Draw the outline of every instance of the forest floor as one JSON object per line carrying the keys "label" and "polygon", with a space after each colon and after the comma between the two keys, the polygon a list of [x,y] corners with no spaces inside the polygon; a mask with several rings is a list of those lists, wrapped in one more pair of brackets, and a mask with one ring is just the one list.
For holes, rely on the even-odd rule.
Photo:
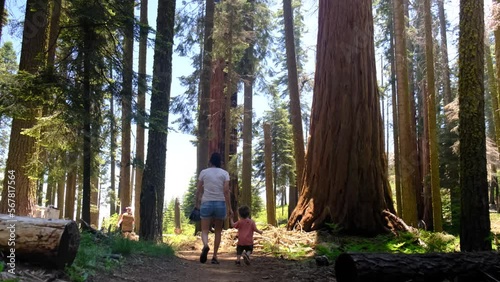
{"label": "forest floor", "polygon": [[[251,256],[251,263],[247,266],[241,259],[241,265],[236,265],[236,230],[224,230],[218,257],[220,264],[211,264],[213,244],[213,234],[209,234],[209,241],[210,249],[207,262],[203,264],[199,261],[202,244],[200,236],[179,235],[170,235],[164,238],[167,242],[183,236],[180,243],[174,243],[175,255],[158,255],[135,253],[121,257],[120,262],[109,268],[103,260],[94,267],[94,271],[87,272],[83,277],[79,276],[72,281],[105,282],[122,282],[136,281],[141,282],[160,281],[177,282],[212,281],[230,282],[243,281],[335,281],[333,261],[327,266],[318,266],[314,256],[315,252],[311,245],[317,245],[317,232],[308,232],[287,231],[282,228],[276,228],[270,227],[262,236],[257,234],[255,239],[254,252]],[[50,270],[23,264],[17,264],[16,269],[17,276],[10,276],[5,271],[0,273],[0,281],[23,282],[48,281],[59,282],[68,282],[72,280],[61,270]]]}
{"label": "forest floor", "polygon": [[[193,240],[185,240],[180,244],[176,246],[176,255],[171,257],[154,257],[141,255],[128,257],[122,265],[107,272],[101,272],[95,275],[88,280],[93,282],[128,281],[219,281],[223,282],[272,281],[336,281],[334,271],[333,261],[329,266],[318,266],[314,256],[314,246],[320,245],[327,241],[331,244],[337,240],[327,233],[287,231],[283,229],[270,228],[264,231],[264,236],[255,234],[255,249],[252,255],[250,265],[245,265],[242,261],[240,266],[235,265],[236,230],[224,230],[218,258],[220,264],[211,264],[212,249],[209,253],[207,263],[203,264],[199,262],[202,244],[200,238],[195,236]],[[500,213],[491,213],[491,220],[492,232],[500,235]],[[213,249],[213,234],[209,235],[209,245]],[[295,253],[296,257],[292,257]]]}
{"label": "forest floor", "polygon": [[108,273],[100,273],[88,280],[98,282],[121,281],[177,281],[181,282],[188,281],[309,281],[313,280],[320,281],[336,281],[333,277],[333,266],[317,267],[314,262],[290,261],[265,255],[257,251],[252,256],[249,267],[243,263],[240,267],[234,264],[235,258],[233,252],[223,252],[219,254],[219,265],[210,264],[210,253],[207,263],[203,264],[199,262],[200,251],[178,251],[175,257],[162,258],[158,257],[142,256],[129,257],[124,264]]}
{"label": "forest floor", "polygon": [[[198,236],[194,241],[184,243],[176,248],[176,255],[171,257],[157,257],[138,255],[127,257],[122,265],[107,272],[101,272],[91,277],[88,281],[96,282],[125,281],[210,281],[315,281],[335,281],[333,266],[317,266],[314,257],[309,256],[303,257],[299,260],[286,259],[282,256],[277,256],[271,252],[263,250],[268,248],[260,244],[264,239],[257,235],[255,248],[251,258],[251,262],[248,266],[241,259],[241,265],[236,265],[235,234],[233,230],[224,231],[221,245],[218,256],[219,264],[211,264],[213,244],[213,234],[210,235],[209,244],[211,248],[209,252],[207,262],[203,264],[199,262],[202,244],[201,240]],[[298,235],[295,240],[312,240],[310,235]],[[280,244],[286,244],[286,239]],[[268,232],[268,236],[274,236]],[[289,234],[288,238],[293,235]]]}

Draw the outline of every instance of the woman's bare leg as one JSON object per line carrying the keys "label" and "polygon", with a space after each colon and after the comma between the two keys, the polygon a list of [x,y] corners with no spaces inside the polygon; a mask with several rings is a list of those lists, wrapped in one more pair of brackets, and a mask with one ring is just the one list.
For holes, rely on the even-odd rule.
{"label": "woman's bare leg", "polygon": [[205,218],[201,220],[201,224],[202,234],[201,236],[203,244],[204,247],[208,246],[208,234],[210,227],[211,222],[212,220],[210,218],[206,219]]}
{"label": "woman's bare leg", "polygon": [[217,255],[221,240],[221,234],[224,221],[219,219],[215,219],[214,221],[215,225],[215,233],[214,246],[214,250],[213,257],[217,259]]}

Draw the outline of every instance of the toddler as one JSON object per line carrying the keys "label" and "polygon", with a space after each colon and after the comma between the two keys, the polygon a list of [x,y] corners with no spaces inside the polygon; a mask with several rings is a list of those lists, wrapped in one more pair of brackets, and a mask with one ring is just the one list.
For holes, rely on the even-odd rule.
{"label": "toddler", "polygon": [[238,229],[237,257],[236,265],[240,265],[240,259],[242,255],[245,263],[245,264],[250,265],[250,256],[253,250],[253,233],[254,231],[260,234],[264,233],[257,228],[255,222],[249,218],[250,214],[249,206],[242,206],[238,209],[239,217],[240,219],[236,222],[233,221],[232,217],[230,217],[231,227]]}

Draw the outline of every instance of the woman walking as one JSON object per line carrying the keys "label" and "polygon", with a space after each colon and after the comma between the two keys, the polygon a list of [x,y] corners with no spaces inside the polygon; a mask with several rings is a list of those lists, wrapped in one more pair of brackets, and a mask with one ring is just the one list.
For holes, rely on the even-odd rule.
{"label": "woman walking", "polygon": [[220,245],[223,223],[226,217],[230,215],[231,211],[230,206],[229,173],[225,170],[221,168],[221,155],[218,153],[212,153],[210,160],[210,167],[201,171],[198,180],[196,199],[196,208],[200,209],[203,248],[200,257],[200,262],[204,264],[207,260],[207,256],[210,249],[208,245],[208,234],[212,221],[215,226],[215,235],[213,256],[211,262],[213,264],[219,264],[217,257],[218,250]]}

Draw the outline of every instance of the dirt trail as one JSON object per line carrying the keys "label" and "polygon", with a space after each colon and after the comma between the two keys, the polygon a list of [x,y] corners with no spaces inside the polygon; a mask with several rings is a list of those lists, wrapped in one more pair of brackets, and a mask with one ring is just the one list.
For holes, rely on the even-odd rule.
{"label": "dirt trail", "polygon": [[175,257],[163,258],[144,256],[129,256],[121,267],[113,269],[111,273],[100,273],[88,280],[95,282],[126,281],[177,281],[181,282],[202,281],[229,281],[233,282],[262,281],[336,281],[333,277],[333,266],[323,267],[316,266],[314,260],[304,261],[288,261],[283,259],[266,256],[258,251],[252,255],[251,265],[247,266],[242,262],[241,266],[235,265],[235,252],[219,252],[219,265],[210,264],[211,252],[209,254],[207,263],[203,264],[199,262],[200,250],[178,251]]}

